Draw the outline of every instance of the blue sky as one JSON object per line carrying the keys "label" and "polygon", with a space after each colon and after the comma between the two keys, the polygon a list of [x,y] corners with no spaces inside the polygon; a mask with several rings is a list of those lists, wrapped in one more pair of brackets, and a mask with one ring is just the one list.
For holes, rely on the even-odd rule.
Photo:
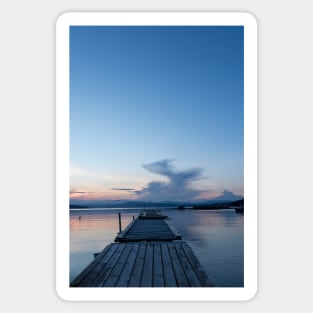
{"label": "blue sky", "polygon": [[243,196],[243,117],[244,110],[243,95],[243,26],[203,26],[152,27],[136,26],[75,26],[70,28],[70,153],[71,175],[71,197],[85,199],[143,199],[156,201],[210,199],[228,192]]}

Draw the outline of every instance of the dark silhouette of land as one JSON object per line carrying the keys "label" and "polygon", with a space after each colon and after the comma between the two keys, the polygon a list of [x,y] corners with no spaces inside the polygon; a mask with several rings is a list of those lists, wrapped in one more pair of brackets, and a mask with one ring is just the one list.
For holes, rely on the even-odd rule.
{"label": "dark silhouette of land", "polygon": [[232,209],[243,210],[244,204],[244,198],[235,201],[219,200],[211,200],[203,202],[174,202],[170,201],[166,202],[155,202],[133,201],[110,200],[108,201],[85,201],[79,204],[70,203],[70,209],[98,208],[149,208],[163,208],[184,209],[188,208],[198,210],[211,210],[228,209]]}
{"label": "dark silhouette of land", "polygon": [[244,205],[244,199],[242,199],[240,200],[228,202],[214,203],[201,205],[197,205],[193,207],[193,209],[198,210],[210,210],[229,209],[235,209],[238,211],[243,211]]}

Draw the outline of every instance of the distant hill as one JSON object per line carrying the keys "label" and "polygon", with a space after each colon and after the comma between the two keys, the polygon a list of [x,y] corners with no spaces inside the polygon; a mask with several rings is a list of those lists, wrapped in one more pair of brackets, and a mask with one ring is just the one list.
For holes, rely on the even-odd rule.
{"label": "distant hill", "polygon": [[239,200],[235,201],[234,201],[229,204],[232,206],[244,206],[244,199]]}
{"label": "distant hill", "polygon": [[244,203],[244,199],[240,199],[240,200],[224,202],[216,202],[208,204],[204,204],[196,205],[193,207],[195,210],[213,210],[224,209],[228,209],[238,207],[242,207],[243,209]]}
{"label": "distant hill", "polygon": [[80,201],[79,203],[75,202],[70,204],[70,208],[134,208],[155,207],[168,207],[177,206],[178,204],[174,202],[161,202],[163,203],[155,202],[133,201],[129,201],[111,200],[105,201],[97,200],[99,201],[94,200],[92,201]]}
{"label": "distant hill", "polygon": [[70,208],[72,209],[76,209],[87,208],[89,207],[84,205],[70,204]]}
{"label": "distant hill", "polygon": [[200,209],[206,207],[216,207],[221,208],[229,206],[236,206],[243,205],[243,199],[237,200],[236,201],[219,199],[215,199],[211,200],[194,202],[181,202],[177,201],[153,202],[144,201],[120,200],[109,200],[105,201],[101,200],[77,200],[70,203],[70,209],[81,208],[134,208],[157,207],[161,208],[178,207],[194,207]]}

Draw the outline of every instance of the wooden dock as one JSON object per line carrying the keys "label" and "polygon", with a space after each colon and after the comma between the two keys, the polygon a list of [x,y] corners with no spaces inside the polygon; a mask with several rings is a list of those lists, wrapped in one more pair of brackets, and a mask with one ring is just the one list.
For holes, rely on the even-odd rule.
{"label": "wooden dock", "polygon": [[154,218],[146,218],[150,213],[146,214],[144,219],[138,218],[131,222],[128,227],[115,238],[116,242],[107,245],[84,270],[70,283],[70,287],[214,287],[214,285],[207,276],[193,252],[186,242],[182,241],[180,235],[170,227],[164,218],[155,218],[155,214],[160,214],[153,211]]}
{"label": "wooden dock", "polygon": [[138,218],[141,219],[165,219],[169,217],[167,216],[162,214],[160,210],[155,210],[155,209],[153,210],[144,210],[139,214]]}
{"label": "wooden dock", "polygon": [[112,243],[105,248],[86,269],[73,280],[70,287],[212,287],[215,285],[209,280],[191,249],[184,241],[174,241],[172,242]]}
{"label": "wooden dock", "polygon": [[180,233],[172,228],[165,219],[152,219],[144,218],[146,219],[137,218],[123,231],[117,235],[114,242],[129,242],[152,241],[169,241],[182,239]]}

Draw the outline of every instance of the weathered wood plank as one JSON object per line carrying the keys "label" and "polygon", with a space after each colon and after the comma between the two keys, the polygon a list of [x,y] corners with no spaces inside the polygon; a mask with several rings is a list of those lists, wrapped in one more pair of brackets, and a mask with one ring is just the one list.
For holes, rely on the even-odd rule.
{"label": "weathered wood plank", "polygon": [[164,220],[165,223],[170,230],[174,235],[176,240],[178,240],[182,239],[182,237],[179,231],[177,231],[175,227],[172,225],[166,220]]}
{"label": "weathered wood plank", "polygon": [[201,283],[198,278],[193,269],[190,263],[190,259],[186,256],[184,249],[182,247],[183,243],[176,243],[175,246],[177,253],[178,257],[180,258],[181,264],[187,279],[188,279],[189,285],[192,287],[201,287]]}
{"label": "weathered wood plank", "polygon": [[155,241],[159,240],[160,241],[180,239],[181,238],[180,234],[172,229],[170,225],[163,219],[137,219],[131,223],[131,227],[127,228],[127,232],[126,230],[118,235],[115,239],[116,242],[125,242],[146,241]]}
{"label": "weathered wood plank", "polygon": [[129,255],[125,263],[125,265],[121,273],[120,274],[119,279],[116,284],[116,287],[127,287],[130,280],[131,275],[134,268],[135,261],[138,253],[139,248],[139,244],[128,244],[131,248]]}
{"label": "weathered wood plank", "polygon": [[105,281],[102,286],[104,287],[108,287],[115,286],[121,274],[128,259],[128,258],[132,245],[128,244],[124,246],[125,247],[114,267]]}
{"label": "weathered wood plank", "polygon": [[139,248],[137,256],[135,262],[133,271],[131,276],[129,280],[128,287],[140,287],[141,280],[144,263],[146,250],[146,244],[142,243],[139,246]]}
{"label": "weathered wood plank", "polygon": [[110,274],[118,260],[125,248],[125,246],[123,245],[114,244],[117,245],[117,250],[116,248],[115,252],[105,265],[101,271],[101,272],[98,273],[93,283],[92,282],[92,287],[102,287],[103,284],[106,280]]}
{"label": "weathered wood plank", "polygon": [[97,256],[83,271],[72,281],[70,286],[73,287],[80,285],[87,286],[91,284],[101,270],[105,264],[113,254],[117,248],[117,246],[113,244],[110,244],[104,248],[102,252],[97,255]]}
{"label": "weathered wood plank", "polygon": [[210,279],[209,278],[205,272],[199,261],[193,252],[191,248],[188,244],[184,243],[182,246],[185,252],[187,257],[189,258],[190,262],[200,281],[202,286],[207,287],[215,287],[215,283]]}
{"label": "weathered wood plank", "polygon": [[153,265],[153,287],[164,287],[163,267],[162,261],[161,254],[160,244],[154,244]]}
{"label": "weathered wood plank", "polygon": [[150,210],[146,209],[141,212],[138,217],[140,219],[164,219],[168,217],[168,216],[162,214],[160,210],[156,210],[154,209]]}
{"label": "weathered wood plank", "polygon": [[188,287],[190,286],[188,281],[185,275],[184,271],[180,262],[179,255],[178,257],[177,252],[173,243],[169,243],[168,246],[171,259],[175,275],[175,278],[177,282],[177,286],[180,287]]}
{"label": "weathered wood plank", "polygon": [[153,245],[149,243],[150,244],[146,244],[146,251],[143,269],[141,282],[140,286],[143,287],[151,287],[152,285],[153,264]]}
{"label": "weathered wood plank", "polygon": [[168,249],[168,245],[163,243],[162,245],[161,243],[161,250],[163,269],[164,277],[164,281],[165,287],[177,287],[177,284],[175,279],[175,275],[172,264]]}
{"label": "weathered wood plank", "polygon": [[73,282],[70,286],[89,287],[213,287],[214,285],[209,279],[203,269],[190,247],[183,241],[174,241],[172,242],[112,243],[105,248],[98,256]]}
{"label": "weathered wood plank", "polygon": [[115,242],[119,242],[120,240],[121,239],[125,237],[125,236],[128,232],[133,226],[137,221],[139,219],[134,219],[136,220],[131,221],[123,231],[119,233],[118,234],[115,239]]}

